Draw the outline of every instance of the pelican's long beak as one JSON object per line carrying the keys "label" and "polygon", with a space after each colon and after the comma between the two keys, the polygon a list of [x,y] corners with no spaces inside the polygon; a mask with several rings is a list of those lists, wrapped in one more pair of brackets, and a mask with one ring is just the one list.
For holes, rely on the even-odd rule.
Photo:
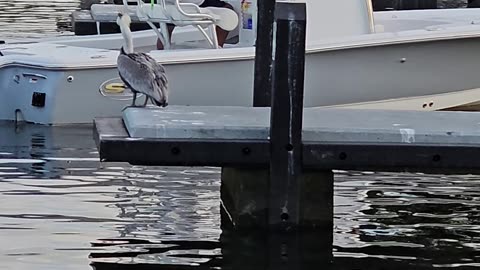
{"label": "pelican's long beak", "polygon": [[118,12],[117,15],[117,20],[116,20],[118,25],[122,24],[126,27],[129,27],[131,23],[131,19],[127,12]]}
{"label": "pelican's long beak", "polygon": [[117,19],[116,21],[117,25],[122,26],[129,27],[131,20],[130,22],[130,18],[127,13],[122,12],[118,12],[117,15]]}

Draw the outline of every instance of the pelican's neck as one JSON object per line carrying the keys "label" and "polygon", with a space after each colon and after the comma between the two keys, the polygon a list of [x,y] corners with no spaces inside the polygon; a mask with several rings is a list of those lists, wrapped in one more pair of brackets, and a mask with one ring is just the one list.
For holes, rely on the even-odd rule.
{"label": "pelican's neck", "polygon": [[133,45],[132,34],[128,26],[122,25],[119,27],[121,28],[121,32],[123,36],[124,40],[124,49],[127,54],[135,52],[133,50]]}

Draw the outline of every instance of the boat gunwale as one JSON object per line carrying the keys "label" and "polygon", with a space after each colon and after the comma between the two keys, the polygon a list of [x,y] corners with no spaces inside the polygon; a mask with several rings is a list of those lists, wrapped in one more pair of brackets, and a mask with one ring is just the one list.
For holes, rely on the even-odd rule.
{"label": "boat gunwale", "polygon": [[[388,34],[389,38],[369,38],[371,39],[358,38],[368,36],[369,34],[358,36],[356,40],[349,39],[344,42],[339,41],[340,38],[332,39],[332,42],[318,42],[307,45],[306,52],[307,55],[315,53],[346,50],[353,49],[400,45],[414,43],[421,43],[456,40],[463,39],[471,39],[480,38],[480,28],[475,31],[465,31],[461,33],[456,32],[452,33],[436,33],[425,37],[417,34],[412,36],[400,36],[396,33],[380,33],[383,34]],[[194,52],[194,57],[188,55],[181,59],[167,59],[161,63],[165,65],[176,65],[202,63],[206,63],[228,61],[244,61],[253,60],[255,56],[254,47],[234,47],[223,49],[196,49],[184,51],[190,53]],[[63,71],[70,70],[101,69],[105,69],[116,68],[116,63],[101,63],[85,65],[51,65],[32,64],[28,63],[24,60],[13,60],[12,62],[0,63],[0,68],[12,66],[21,67],[28,67],[38,69]],[[228,50],[242,50],[247,51],[233,55],[215,55],[203,53],[206,51],[226,51]],[[149,53],[155,59],[156,55],[163,52],[152,51]],[[177,53],[180,51],[170,51],[168,53]],[[13,55],[7,55],[3,57],[12,57]],[[199,55],[198,52],[202,52],[204,55]],[[75,46],[67,46],[72,48]],[[348,42],[349,40],[349,44],[344,44]]]}

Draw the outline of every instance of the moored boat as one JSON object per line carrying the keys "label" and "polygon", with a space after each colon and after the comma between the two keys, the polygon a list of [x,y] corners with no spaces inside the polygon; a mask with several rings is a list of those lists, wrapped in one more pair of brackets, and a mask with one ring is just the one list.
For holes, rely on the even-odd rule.
{"label": "moored boat", "polygon": [[[398,109],[407,110],[440,110],[458,107],[480,101],[480,78],[476,71],[480,66],[476,56],[480,48],[480,9],[428,10],[373,12],[367,1],[349,0],[330,4],[323,1],[307,0],[308,24],[306,59],[305,106],[312,107],[322,106],[329,107]],[[122,108],[129,104],[131,96],[128,90],[121,86],[116,67],[116,58],[123,39],[117,34],[94,37],[54,39],[33,43],[1,44],[0,51],[5,55],[0,58],[0,96],[0,119],[7,120],[19,119],[41,124],[90,123],[94,117],[120,115]],[[163,51],[153,50],[148,53],[166,67],[171,89],[169,103],[176,105],[207,105],[252,106],[253,88],[254,41],[244,28],[242,22],[243,13],[239,11],[238,41],[233,41],[220,49],[209,48],[202,35],[189,26],[173,35],[173,49]],[[134,32],[134,43],[136,48],[149,51],[154,45],[157,37],[153,31]]]}

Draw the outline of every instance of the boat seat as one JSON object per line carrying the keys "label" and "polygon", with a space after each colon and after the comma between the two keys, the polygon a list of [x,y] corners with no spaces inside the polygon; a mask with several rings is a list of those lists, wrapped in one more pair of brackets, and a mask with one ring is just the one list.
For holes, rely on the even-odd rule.
{"label": "boat seat", "polygon": [[137,14],[140,19],[158,22],[170,22],[178,26],[197,24],[214,24],[227,31],[233,31],[238,25],[238,16],[236,12],[227,8],[209,7],[201,8],[192,4],[180,4],[183,10],[183,12],[174,5],[170,4],[163,7],[157,4],[153,8],[149,5],[144,4],[139,8],[140,10]]}
{"label": "boat seat", "polygon": [[127,11],[131,18],[132,22],[140,21],[137,15],[137,10],[135,6],[128,6],[126,9],[123,5],[107,4],[93,4],[91,7],[91,15],[94,20],[98,22],[116,22],[119,12],[123,12]]}
{"label": "boat seat", "polygon": [[[169,35],[167,29],[167,24],[172,24],[178,26],[185,26],[189,25],[194,26],[201,32],[210,45],[214,48],[218,48],[218,42],[215,28],[218,26],[227,31],[231,31],[237,27],[239,22],[238,14],[233,10],[226,8],[209,7],[201,8],[197,5],[192,3],[180,3],[180,0],[159,0],[154,4],[146,4],[141,0],[137,0],[137,15],[140,21],[144,21],[148,23],[156,33],[164,45],[165,50],[171,47]],[[160,23],[160,31],[152,24]],[[124,0],[124,6],[128,5],[127,0]]]}
{"label": "boat seat", "polygon": [[130,6],[124,7],[123,5],[107,4],[92,4],[90,10],[91,16],[96,23],[97,30],[97,34],[101,34],[100,27],[100,23],[105,22],[116,22],[119,12],[127,12],[131,18],[131,22],[139,22],[140,20],[137,15],[137,10],[135,6]]}

